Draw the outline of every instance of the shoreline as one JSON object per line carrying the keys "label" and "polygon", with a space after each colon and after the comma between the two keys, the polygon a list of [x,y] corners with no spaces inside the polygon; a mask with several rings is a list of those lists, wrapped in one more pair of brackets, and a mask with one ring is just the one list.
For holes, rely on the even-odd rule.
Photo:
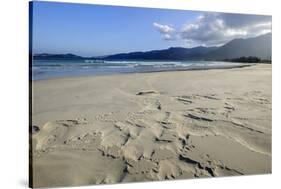
{"label": "shoreline", "polygon": [[226,66],[222,67],[222,66],[202,68],[188,68],[190,69],[185,68],[181,69],[179,68],[172,70],[168,70],[142,71],[118,73],[99,74],[95,75],[88,74],[82,75],[63,76],[60,76],[42,79],[33,79],[29,81],[33,81],[52,80],[59,79],[74,78],[93,77],[112,76],[124,75],[131,74],[153,73],[172,72],[179,72],[198,71],[217,70],[227,70],[229,69],[244,68],[259,65],[266,65],[266,63],[253,63],[249,64],[233,66]]}

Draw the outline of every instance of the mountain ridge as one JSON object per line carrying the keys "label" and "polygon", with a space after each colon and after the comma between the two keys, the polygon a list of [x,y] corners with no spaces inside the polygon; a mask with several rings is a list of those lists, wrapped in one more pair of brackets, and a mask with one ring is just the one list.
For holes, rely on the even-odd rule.
{"label": "mountain ridge", "polygon": [[143,51],[138,51],[126,53],[121,53],[109,55],[101,57],[84,57],[73,54],[47,54],[49,53],[36,54],[32,57],[36,60],[82,60],[86,59],[105,60],[155,60],[159,61],[172,60],[178,61],[183,60],[219,60],[232,59],[242,57],[257,57],[263,59],[271,59],[272,43],[272,34],[270,33],[265,34],[250,38],[237,38],[230,41],[223,45],[218,47],[214,46],[210,47],[199,46],[191,48],[177,47],[171,47],[166,49],[158,50]]}

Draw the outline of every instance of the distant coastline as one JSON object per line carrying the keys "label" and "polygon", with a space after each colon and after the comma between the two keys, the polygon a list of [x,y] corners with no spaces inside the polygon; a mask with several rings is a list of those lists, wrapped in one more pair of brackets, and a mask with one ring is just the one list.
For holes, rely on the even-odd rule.
{"label": "distant coastline", "polygon": [[46,53],[36,54],[33,55],[33,60],[93,60],[97,61],[110,60],[125,60],[148,61],[184,61],[188,60],[199,61],[218,61],[241,62],[257,62],[271,62],[271,52],[272,50],[271,43],[272,33],[261,35],[254,38],[250,38],[244,39],[240,38],[238,39],[234,39],[230,41],[224,45],[219,47],[206,47],[200,46],[192,48],[175,47],[171,47],[167,49],[159,50],[155,50],[143,52],[138,52],[122,53],[104,56],[97,56],[85,57],[69,53],[65,54],[50,54]]}

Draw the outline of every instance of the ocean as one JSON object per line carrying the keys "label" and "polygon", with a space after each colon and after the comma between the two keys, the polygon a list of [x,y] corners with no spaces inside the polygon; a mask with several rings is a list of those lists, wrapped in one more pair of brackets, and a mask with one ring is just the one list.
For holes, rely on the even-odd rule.
{"label": "ocean", "polygon": [[39,80],[57,78],[63,77],[86,76],[90,76],[107,75],[114,74],[137,73],[153,72],[172,71],[197,70],[212,69],[218,69],[238,67],[246,64],[244,63],[223,62],[213,61],[97,61],[83,60],[79,61],[51,60],[34,60],[30,68],[31,68],[30,74],[32,80]]}

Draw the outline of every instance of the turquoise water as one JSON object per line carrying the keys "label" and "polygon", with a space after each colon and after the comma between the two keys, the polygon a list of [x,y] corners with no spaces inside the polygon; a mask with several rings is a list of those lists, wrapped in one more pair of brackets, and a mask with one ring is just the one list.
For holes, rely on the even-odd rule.
{"label": "turquoise water", "polygon": [[87,76],[108,75],[112,74],[137,73],[151,72],[172,71],[190,70],[199,69],[204,69],[227,68],[232,67],[241,66],[241,63],[220,62],[212,61],[105,61],[101,62],[81,61],[49,61],[38,60],[33,62],[31,68],[31,80],[37,80],[48,79],[62,77]]}

